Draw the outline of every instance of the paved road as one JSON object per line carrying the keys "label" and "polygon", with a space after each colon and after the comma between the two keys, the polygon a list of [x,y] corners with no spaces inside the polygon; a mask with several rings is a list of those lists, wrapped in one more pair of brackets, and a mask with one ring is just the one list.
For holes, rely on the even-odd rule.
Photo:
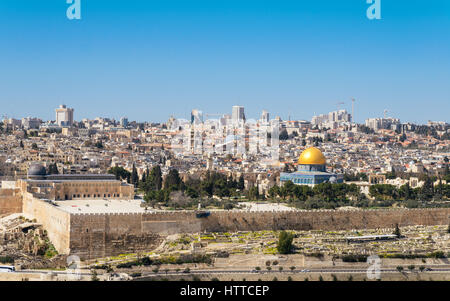
{"label": "paved road", "polygon": [[[168,272],[167,274],[163,271],[159,271],[158,273],[150,272],[142,273],[142,277],[154,277],[164,275],[186,275],[190,274],[199,275],[224,274],[269,274],[292,273],[362,273],[366,273],[368,269],[311,269],[306,272],[302,272],[302,270],[284,270],[280,272],[279,270],[264,271],[244,270],[191,270],[188,274],[182,271],[178,272]],[[433,268],[432,271],[426,271],[420,272],[419,269],[416,269],[412,272],[406,269],[402,272],[407,273],[415,273],[446,272],[450,272],[450,268]],[[397,269],[381,269],[381,273],[399,273]]]}
{"label": "paved road", "polygon": [[[166,276],[187,275],[206,275],[229,274],[266,274],[299,273],[362,273],[366,273],[367,269],[324,268],[325,269],[309,269],[305,272],[299,268],[292,271],[289,269],[280,270],[276,269],[270,271],[264,270],[259,271],[251,270],[220,270],[216,269],[212,270],[190,270],[188,274],[182,270],[178,272],[171,271],[167,273],[161,270],[157,273],[151,272],[143,272],[141,277],[154,277],[168,275]],[[431,271],[427,271],[425,270],[422,272],[417,268],[412,272],[405,267],[402,273],[423,273],[450,272],[450,267],[433,267]],[[67,271],[53,270],[20,270],[15,273],[34,273],[32,274],[44,273],[67,274]],[[398,269],[381,269],[381,273],[399,273]],[[85,276],[90,276],[92,275],[90,271],[82,270],[81,271],[80,275]],[[120,270],[116,270],[116,272],[120,272]]]}

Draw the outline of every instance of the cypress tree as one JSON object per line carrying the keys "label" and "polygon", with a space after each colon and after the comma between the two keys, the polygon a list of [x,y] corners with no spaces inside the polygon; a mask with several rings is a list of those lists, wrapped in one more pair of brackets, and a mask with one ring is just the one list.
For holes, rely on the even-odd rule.
{"label": "cypress tree", "polygon": [[139,181],[139,179],[136,167],[135,168],[135,164],[133,164],[133,166],[131,176],[131,183],[136,187]]}

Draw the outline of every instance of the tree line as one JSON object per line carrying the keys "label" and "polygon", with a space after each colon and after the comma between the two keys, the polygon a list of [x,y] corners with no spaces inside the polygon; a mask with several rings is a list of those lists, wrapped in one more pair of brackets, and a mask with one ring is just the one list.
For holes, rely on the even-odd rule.
{"label": "tree line", "polygon": [[272,200],[281,200],[297,208],[306,209],[333,209],[344,206],[365,207],[390,207],[396,203],[409,208],[416,208],[420,206],[430,207],[431,206],[448,206],[448,202],[446,203],[450,198],[450,185],[440,183],[435,186],[429,177],[421,188],[412,189],[408,183],[398,188],[396,186],[388,184],[377,184],[369,186],[369,196],[373,199],[369,199],[361,190],[360,187],[355,184],[337,183],[339,184],[324,183],[318,184],[313,187],[305,185],[296,185],[290,181],[285,182],[281,187],[276,185],[269,189],[268,194]]}
{"label": "tree line", "polygon": [[[162,203],[166,205],[174,205],[174,207],[181,207],[191,206],[195,200],[211,198],[215,196],[223,198],[239,197],[250,194],[255,191],[245,191],[244,178],[242,174],[237,180],[230,176],[215,172],[208,172],[200,179],[195,179],[189,178],[185,181],[182,180],[177,169],[170,169],[167,175],[164,178],[161,169],[159,165],[155,165],[151,169],[147,168],[140,178],[134,165],[132,169],[132,173],[121,167],[112,167],[108,173],[115,174],[117,179],[125,180],[136,187],[140,191],[144,194],[144,200],[150,205],[154,205],[158,203]],[[210,200],[204,204],[212,204],[217,202]],[[220,206],[230,207],[230,205],[216,204]]]}

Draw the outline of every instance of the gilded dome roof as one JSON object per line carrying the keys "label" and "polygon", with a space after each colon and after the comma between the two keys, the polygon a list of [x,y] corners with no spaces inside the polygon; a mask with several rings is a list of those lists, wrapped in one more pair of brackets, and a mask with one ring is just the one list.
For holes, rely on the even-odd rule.
{"label": "gilded dome roof", "polygon": [[306,165],[306,164],[313,165],[322,165],[326,164],[326,159],[325,157],[319,149],[314,147],[310,147],[303,151],[300,156],[297,164],[301,164]]}

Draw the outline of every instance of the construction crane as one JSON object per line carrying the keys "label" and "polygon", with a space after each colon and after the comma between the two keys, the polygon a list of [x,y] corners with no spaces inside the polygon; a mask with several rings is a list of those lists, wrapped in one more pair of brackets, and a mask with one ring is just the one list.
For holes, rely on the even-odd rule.
{"label": "construction crane", "polygon": [[205,116],[221,116],[224,114],[215,114],[205,113]]}
{"label": "construction crane", "polygon": [[338,112],[340,110],[340,106],[346,103],[343,102],[340,102],[336,103],[336,104],[338,108]]}
{"label": "construction crane", "polygon": [[355,123],[354,107],[355,102],[355,98],[353,98],[351,99],[352,103],[352,121]]}
{"label": "construction crane", "polygon": [[207,120],[209,116],[219,116],[220,117],[224,115],[222,114],[212,114],[206,113],[204,114]]}

